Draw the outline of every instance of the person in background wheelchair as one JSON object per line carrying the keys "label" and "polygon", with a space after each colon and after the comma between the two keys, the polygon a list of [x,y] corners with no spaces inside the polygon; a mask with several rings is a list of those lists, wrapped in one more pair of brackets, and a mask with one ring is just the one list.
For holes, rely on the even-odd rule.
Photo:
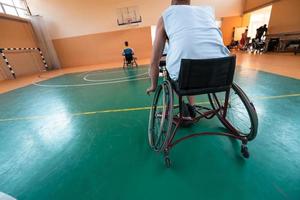
{"label": "person in background wheelchair", "polygon": [[259,41],[260,42],[261,42],[263,37],[267,35],[268,29],[266,24],[265,24],[257,29],[256,38],[255,39]]}
{"label": "person in background wheelchair", "polygon": [[241,39],[239,43],[239,49],[242,51],[246,51],[249,45],[250,38],[248,36],[248,29],[246,29],[244,33],[242,35]]}
{"label": "person in background wheelchair", "polygon": [[[181,60],[184,59],[204,59],[226,57],[230,55],[229,50],[224,46],[223,42],[222,35],[215,21],[214,12],[212,8],[208,7],[198,7],[190,5],[190,0],[172,0],[172,4],[168,9],[164,11],[158,22],[155,41],[151,61],[150,71],[149,73],[151,80],[151,86],[147,89],[147,93],[150,94],[156,90],[158,81],[160,60],[163,54],[165,43],[168,42],[168,52],[166,60],[166,67],[171,81],[176,84],[180,70]],[[185,112],[186,117],[194,118],[196,114],[194,106],[195,104],[195,98],[189,95],[188,99],[189,103],[185,105],[189,112]]]}
{"label": "person in background wheelchair", "polygon": [[260,53],[265,51],[266,45],[265,40],[267,33],[268,29],[266,24],[262,26],[257,29],[256,37],[253,40],[252,38],[252,42],[251,44],[252,48],[251,52],[256,52]]}
{"label": "person in background wheelchair", "polygon": [[133,66],[134,64],[137,68],[138,65],[136,61],[136,58],[134,56],[134,51],[133,49],[129,47],[129,45],[128,41],[125,41],[125,47],[122,54],[124,56],[124,60],[123,69],[126,65],[128,67],[129,65]]}

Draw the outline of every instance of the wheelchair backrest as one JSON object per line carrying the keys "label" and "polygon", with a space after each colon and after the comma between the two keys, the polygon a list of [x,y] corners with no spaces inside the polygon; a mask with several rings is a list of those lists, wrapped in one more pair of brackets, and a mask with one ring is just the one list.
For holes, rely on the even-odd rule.
{"label": "wheelchair backrest", "polygon": [[229,90],[233,82],[234,73],[236,64],[236,56],[229,56],[229,57],[210,59],[203,59],[199,60],[189,59],[182,59],[181,64],[180,72],[178,82],[179,90],[185,90],[185,93],[190,93],[195,95],[199,93],[206,93],[219,92]]}
{"label": "wheelchair backrest", "polygon": [[133,54],[133,50],[130,48],[125,48],[124,50],[124,54],[127,55],[132,55]]}

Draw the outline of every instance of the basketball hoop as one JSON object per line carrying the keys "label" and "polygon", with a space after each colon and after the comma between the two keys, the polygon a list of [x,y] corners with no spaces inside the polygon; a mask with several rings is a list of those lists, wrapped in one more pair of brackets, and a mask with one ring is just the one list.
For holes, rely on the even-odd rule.
{"label": "basketball hoop", "polygon": [[131,17],[130,17],[126,19],[127,24],[131,24],[133,21]]}
{"label": "basketball hoop", "polygon": [[118,14],[117,22],[119,26],[133,25],[133,24],[137,25],[142,22],[142,19],[139,13],[139,10],[137,6],[134,6],[130,7],[118,8],[117,12]]}

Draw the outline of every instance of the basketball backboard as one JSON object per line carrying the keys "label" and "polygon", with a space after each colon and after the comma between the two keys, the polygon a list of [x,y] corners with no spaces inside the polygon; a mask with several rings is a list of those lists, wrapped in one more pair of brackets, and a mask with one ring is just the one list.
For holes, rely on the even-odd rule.
{"label": "basketball backboard", "polygon": [[142,18],[139,12],[139,10],[137,6],[131,6],[133,7],[129,7],[119,8],[117,11],[117,16],[118,14],[117,22],[119,26],[134,24],[140,23],[142,22]]}

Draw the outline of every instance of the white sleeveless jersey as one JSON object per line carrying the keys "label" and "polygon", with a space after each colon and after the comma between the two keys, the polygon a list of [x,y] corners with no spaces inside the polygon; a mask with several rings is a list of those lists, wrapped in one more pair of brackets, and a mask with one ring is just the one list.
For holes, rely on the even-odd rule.
{"label": "white sleeveless jersey", "polygon": [[169,39],[168,53],[166,61],[169,74],[173,80],[177,80],[180,69],[181,59],[200,59],[217,58],[229,56],[230,54],[229,50],[224,46],[221,32],[216,24],[213,9],[210,7],[203,7],[183,5],[172,5],[162,15],[166,32]]}

